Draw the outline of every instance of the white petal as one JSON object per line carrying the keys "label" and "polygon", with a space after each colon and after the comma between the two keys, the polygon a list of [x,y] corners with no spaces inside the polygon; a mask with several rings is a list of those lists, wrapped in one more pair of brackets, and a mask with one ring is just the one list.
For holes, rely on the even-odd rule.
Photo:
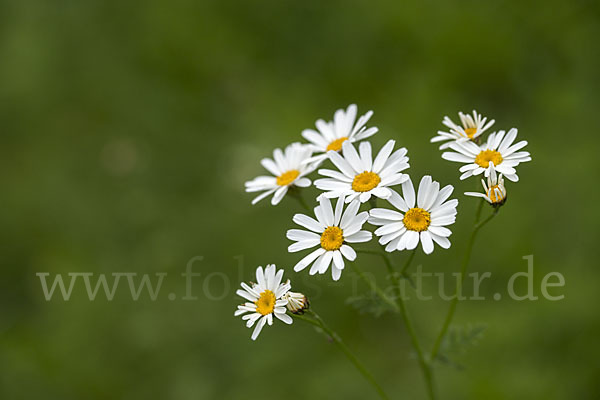
{"label": "white petal", "polygon": [[345,205],[345,200],[344,196],[340,196],[337,201],[334,216],[334,221],[333,225],[335,226],[339,226],[342,215],[343,209],[344,203]]}
{"label": "white petal", "polygon": [[328,226],[332,226],[334,223],[334,215],[330,200],[324,196],[320,196],[320,206],[323,216],[323,222]]}
{"label": "white petal", "polygon": [[275,191],[275,193],[272,199],[271,198],[271,203],[272,205],[276,205],[279,204],[279,203],[287,192],[288,188],[287,186],[283,186],[281,187]]}
{"label": "white petal", "polygon": [[321,175],[329,177],[339,181],[347,183],[351,183],[353,180],[353,178],[347,176],[337,171],[326,169],[319,169],[318,172]]}
{"label": "white petal", "polygon": [[327,253],[327,251],[324,251],[315,261],[309,271],[309,275],[314,275],[319,272],[322,263],[324,258]]}
{"label": "white petal", "polygon": [[279,169],[274,161],[268,158],[265,158],[260,161],[262,166],[275,176],[280,176],[283,172],[283,171]]}
{"label": "white petal", "polygon": [[388,199],[392,194],[391,190],[387,188],[383,187],[377,187],[373,189],[372,188],[371,193],[375,196],[382,199]]}
{"label": "white petal", "polygon": [[379,173],[383,168],[391,153],[393,149],[395,144],[395,140],[389,140],[381,149],[376,157],[372,167],[372,172]]}
{"label": "white petal", "polygon": [[296,180],[292,183],[296,186],[301,187],[308,187],[312,184],[311,183],[310,179],[306,178],[301,178]]}
{"label": "white petal", "polygon": [[342,245],[342,246],[340,249],[340,251],[344,257],[350,261],[354,261],[356,258],[356,252],[350,246],[346,245]]}
{"label": "white petal", "polygon": [[311,239],[299,241],[289,246],[288,247],[288,252],[292,253],[311,248],[318,245],[320,243],[320,239],[318,238],[316,239]]}
{"label": "white petal", "polygon": [[475,160],[474,159],[465,155],[459,153],[451,152],[445,152],[442,154],[442,158],[446,160],[457,162],[466,163],[471,163]]}
{"label": "white petal", "polygon": [[327,153],[329,158],[336,167],[345,175],[349,177],[355,177],[356,173],[350,164],[341,156],[336,152],[331,150]]}
{"label": "white petal", "polygon": [[431,235],[432,239],[441,247],[445,249],[447,249],[449,248],[451,244],[449,240],[447,238],[432,234]]}
{"label": "white petal", "polygon": [[344,230],[351,224],[353,220],[356,216],[359,208],[360,206],[360,202],[358,201],[352,201],[348,206],[344,212],[339,225],[342,230]]}
{"label": "white petal", "polygon": [[251,338],[252,340],[256,340],[267,320],[265,317],[262,317],[258,322],[252,334]]}
{"label": "white petal", "polygon": [[332,251],[327,251],[322,257],[319,268],[319,272],[320,274],[324,274],[326,272],[330,265],[332,261],[334,252]]}
{"label": "white petal", "polygon": [[333,252],[333,260],[334,266],[335,268],[340,270],[344,269],[344,261],[342,255],[340,251],[337,251]]}
{"label": "white petal", "polygon": [[257,300],[257,297],[256,297],[249,293],[244,290],[238,289],[236,292],[237,295],[244,298],[245,299],[250,301],[253,302]]}
{"label": "white petal", "polygon": [[371,146],[369,142],[362,142],[359,147],[361,161],[362,161],[363,166],[366,171],[371,171],[373,159],[372,161],[372,153]]}
{"label": "white petal", "polygon": [[342,270],[338,268],[334,265],[333,267],[332,265],[332,278],[334,281],[338,281],[339,280],[341,276]]}
{"label": "white petal", "polygon": [[[409,208],[406,202],[395,190],[391,190],[392,194],[391,195],[387,200],[389,202],[395,207],[400,210],[404,212],[408,211]],[[408,175],[406,175],[406,176],[408,180]]]}
{"label": "white petal", "polygon": [[363,172],[367,169],[365,169],[361,160],[355,148],[349,141],[345,141],[342,146],[342,150],[344,157],[354,170],[358,174]]}
{"label": "white petal", "polygon": [[294,271],[298,272],[302,270],[312,263],[313,261],[323,254],[326,250],[322,248],[320,248],[315,250],[311,253],[306,256],[297,263],[294,267]]}
{"label": "white petal", "polygon": [[428,231],[432,234],[443,237],[447,237],[451,235],[452,233],[449,229],[441,226],[429,226]]}
{"label": "white petal", "polygon": [[273,190],[269,190],[261,194],[252,200],[252,205],[254,205],[260,201],[261,200],[275,192],[276,189],[271,189]]}
{"label": "white petal", "polygon": [[295,214],[293,218],[293,222],[306,228],[314,232],[318,233],[322,233],[326,227],[326,226],[320,223],[314,219],[306,215],[302,214]]}
{"label": "white petal", "polygon": [[376,218],[387,219],[393,221],[400,221],[404,218],[403,214],[393,210],[381,208],[375,208],[370,210],[369,215]]}
{"label": "white petal", "polygon": [[432,184],[432,180],[431,176],[425,175],[427,176],[423,176],[419,184],[419,186],[417,194],[417,206],[421,208],[425,208],[424,205],[424,201],[425,199],[429,194],[430,185]]}
{"label": "white petal", "polygon": [[432,253],[434,248],[432,238],[429,232],[428,231],[424,231],[420,233],[420,238],[423,250],[426,254],[430,254]]}
{"label": "white petal", "polygon": [[345,240],[349,243],[354,243],[367,242],[371,240],[372,238],[372,233],[368,231],[360,231],[358,232],[353,234],[347,237],[345,237]]}
{"label": "white petal", "polygon": [[275,317],[277,318],[288,325],[293,323],[293,318],[286,314],[275,313]]}
{"label": "white petal", "polygon": [[286,236],[289,239],[294,241],[298,241],[316,239],[320,239],[320,235],[319,235],[315,233],[303,230],[297,229],[291,229],[287,231]]}
{"label": "white petal", "polygon": [[419,233],[414,231],[407,231],[406,235],[406,249],[408,250],[412,250],[416,248],[419,242]]}
{"label": "white petal", "polygon": [[415,204],[415,194],[414,187],[410,178],[407,181],[402,184],[402,189],[404,197],[404,199],[408,207],[409,208],[413,208]]}

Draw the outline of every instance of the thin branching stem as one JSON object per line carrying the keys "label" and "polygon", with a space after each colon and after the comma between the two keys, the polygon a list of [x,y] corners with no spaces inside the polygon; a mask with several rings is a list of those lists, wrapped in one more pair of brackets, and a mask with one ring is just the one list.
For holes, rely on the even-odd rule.
{"label": "thin branching stem", "polygon": [[[404,298],[400,289],[400,282],[397,275],[391,269],[391,274],[396,294],[396,300],[408,334],[409,334],[414,349],[417,354],[418,361],[425,379],[427,392],[430,399],[435,399],[435,395],[433,387],[433,382],[430,364],[426,358],[419,341],[412,322],[407,310]],[[411,252],[400,272],[404,275],[409,267],[416,253],[416,249]]]}
{"label": "thin branching stem", "polygon": [[364,272],[355,263],[351,263],[354,270],[359,276],[371,289],[374,292],[387,304],[391,306],[394,310],[398,311],[398,307],[396,303],[388,296],[385,293],[376,283],[376,282],[368,278]]}
{"label": "thin branching stem", "polygon": [[312,309],[310,309],[306,312],[314,318],[310,318],[306,316],[293,314],[293,317],[302,320],[319,328],[333,341],[349,360],[378,393],[379,397],[385,400],[389,400],[389,398],[381,386],[377,382],[371,374],[342,340],[338,334],[326,325],[322,318]]}
{"label": "thin branching stem", "polygon": [[[496,208],[487,218],[480,222],[476,222],[468,242],[459,277],[457,279],[456,293],[452,300],[447,314],[442,327],[434,343],[434,345],[430,354],[430,360],[434,360],[438,353],[443,339],[446,334],[455,312],[466,274],[466,272],[470,259],[476,236],[481,228],[491,220],[498,212],[499,208]],[[477,212],[477,216],[476,221],[478,221],[481,207]]]}

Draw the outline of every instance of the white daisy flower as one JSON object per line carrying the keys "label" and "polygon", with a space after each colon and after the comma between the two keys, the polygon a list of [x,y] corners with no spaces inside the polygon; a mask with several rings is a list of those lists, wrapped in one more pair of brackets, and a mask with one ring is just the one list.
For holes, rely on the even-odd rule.
{"label": "white daisy flower", "polygon": [[502,174],[497,177],[496,171],[492,168],[489,175],[487,179],[487,186],[483,178],[481,181],[484,189],[484,193],[474,192],[466,192],[465,195],[477,197],[481,197],[488,201],[491,205],[495,206],[499,206],[503,205],[506,200],[507,193],[504,184],[504,180]]}
{"label": "white daisy flower", "polygon": [[284,152],[280,149],[275,149],[273,153],[273,159],[265,158],[261,160],[262,166],[275,176],[260,176],[252,180],[245,183],[246,192],[251,192],[264,191],[252,201],[253,205],[269,195],[274,194],[271,203],[276,206],[282,199],[287,192],[290,186],[307,187],[311,185],[311,181],[305,176],[315,170],[315,168],[303,162],[311,156],[313,150],[307,145],[303,145],[299,143],[292,143],[286,147]]}
{"label": "white daisy flower", "polygon": [[486,117],[484,117],[475,110],[473,110],[473,116],[460,112],[458,113],[461,121],[461,125],[456,124],[447,116],[445,116],[442,122],[445,125],[449,128],[449,132],[442,131],[438,131],[438,136],[432,137],[431,143],[449,140],[451,141],[441,145],[439,149],[445,149],[449,147],[452,142],[458,141],[460,142],[465,141],[474,140],[493,125],[495,121],[491,120],[488,122]]}
{"label": "white daisy flower", "polygon": [[251,286],[243,282],[241,284],[242,289],[238,289],[235,293],[249,301],[239,306],[233,315],[238,316],[244,314],[242,319],[247,321],[246,326],[250,329],[256,322],[256,326],[251,337],[255,341],[265,324],[273,325],[273,315],[280,320],[287,324],[292,324],[293,320],[290,316],[286,314],[286,307],[289,301],[283,298],[289,291],[291,287],[289,280],[285,283],[281,283],[284,271],[283,269],[276,271],[276,265],[267,265],[265,271],[259,266],[256,271],[256,276],[257,282]]}
{"label": "white daisy flower", "polygon": [[453,191],[453,185],[448,185],[440,190],[440,185],[429,176],[424,176],[420,182],[416,199],[413,185],[410,179],[402,184],[403,197],[396,193],[388,201],[401,212],[389,209],[375,208],[370,211],[369,223],[380,226],[374,233],[380,237],[379,242],[386,246],[385,250],[389,252],[396,250],[410,250],[415,249],[420,241],[425,254],[431,254],[434,248],[433,241],[446,250],[451,244],[448,238],[452,232],[444,226],[454,224],[457,211],[458,200],[454,199],[446,201]]}
{"label": "white daisy flower", "polygon": [[360,156],[350,141],[342,144],[343,157],[335,151],[328,151],[328,155],[333,164],[342,172],[326,169],[321,169],[317,172],[329,178],[315,180],[315,187],[326,192],[322,194],[329,198],[335,198],[346,195],[346,202],[350,202],[356,199],[363,203],[369,200],[372,195],[384,199],[388,198],[395,192],[388,187],[400,184],[408,180],[408,175],[400,173],[409,167],[406,147],[392,152],[395,144],[395,140],[390,140],[379,152],[373,162],[371,144],[367,142],[361,142],[359,148]]}
{"label": "white daisy flower", "polygon": [[288,310],[294,314],[303,314],[305,310],[309,308],[309,302],[307,298],[304,294],[295,292],[289,291],[283,297],[287,302],[286,306]]}
{"label": "white daisy flower", "polygon": [[313,264],[308,274],[313,275],[317,273],[325,274],[333,260],[332,273],[332,279],[338,281],[345,266],[344,258],[350,261],[355,261],[356,253],[348,243],[368,242],[373,237],[370,231],[361,230],[368,217],[368,212],[357,213],[361,204],[357,201],[351,202],[344,211],[344,196],[339,198],[334,211],[328,198],[322,195],[319,199],[320,205],[314,208],[316,220],[306,215],[300,214],[294,215],[293,221],[309,230],[291,229],[287,231],[287,238],[296,242],[288,247],[288,252],[295,252],[318,246],[319,248],[310,253],[297,263],[293,269],[297,272],[302,270],[312,263]]}
{"label": "white daisy flower", "polygon": [[311,129],[307,129],[302,132],[302,136],[311,143],[314,151],[321,153],[307,160],[306,163],[313,163],[316,167],[327,158],[327,152],[331,150],[336,151],[340,151],[344,142],[348,141],[352,143],[368,138],[378,132],[378,128],[374,127],[366,128],[366,124],[374,113],[370,111],[363,115],[355,122],[357,111],[357,106],[351,103],[346,110],[339,109],[335,112],[333,121],[327,122],[321,119],[316,121],[316,127],[318,131]]}
{"label": "white daisy flower", "polygon": [[456,152],[444,152],[441,157],[450,161],[465,163],[459,170],[462,174],[460,178],[462,180],[474,175],[478,175],[485,171],[485,176],[489,176],[490,170],[490,166],[511,181],[516,182],[518,178],[514,167],[523,162],[531,161],[530,152],[518,151],[527,145],[527,141],[523,141],[513,144],[518,132],[516,128],[512,128],[505,136],[505,131],[500,131],[489,135],[487,142],[479,146],[472,142],[457,142],[451,143],[449,147]]}

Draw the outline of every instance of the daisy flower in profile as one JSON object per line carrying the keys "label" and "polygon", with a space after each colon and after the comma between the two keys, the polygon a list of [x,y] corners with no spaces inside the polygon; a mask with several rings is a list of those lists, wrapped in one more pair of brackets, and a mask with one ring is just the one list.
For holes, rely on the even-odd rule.
{"label": "daisy flower in profile", "polygon": [[315,247],[317,248],[298,262],[293,269],[297,272],[303,270],[312,263],[309,274],[313,275],[317,273],[324,274],[332,262],[332,279],[338,281],[345,266],[344,258],[350,261],[355,261],[356,253],[347,243],[369,242],[373,236],[370,231],[361,230],[363,225],[368,220],[368,212],[357,213],[361,204],[357,201],[353,201],[344,209],[344,196],[339,198],[334,211],[329,199],[321,195],[319,199],[320,205],[314,208],[316,220],[309,216],[301,214],[294,215],[293,222],[309,230],[291,229],[287,231],[287,238],[296,242],[288,247],[288,252],[295,252]]}
{"label": "daisy flower in profile", "polygon": [[257,323],[251,337],[255,341],[265,324],[273,325],[273,316],[287,324],[292,324],[293,320],[290,316],[286,314],[286,308],[288,301],[284,297],[289,291],[291,287],[289,280],[285,283],[281,283],[284,271],[283,269],[276,271],[276,265],[267,265],[265,271],[260,265],[256,271],[256,275],[257,283],[249,285],[243,282],[241,284],[242,289],[238,289],[235,293],[248,301],[238,306],[234,314],[236,316],[243,315],[242,319],[246,321],[246,326],[250,328]]}
{"label": "daisy flower in profile", "polygon": [[311,181],[304,176],[312,172],[314,168],[302,162],[311,157],[312,151],[308,145],[303,145],[299,143],[292,143],[286,147],[284,152],[280,149],[275,149],[273,153],[273,159],[265,158],[261,160],[262,166],[270,172],[274,176],[260,176],[252,180],[245,183],[246,192],[253,192],[264,191],[252,201],[253,205],[269,195],[274,194],[270,204],[276,205],[280,202],[287,192],[290,186],[305,187],[310,186]]}
{"label": "daisy flower in profile", "polygon": [[420,242],[425,253],[429,254],[433,252],[435,242],[444,249],[449,248],[451,244],[448,238],[452,233],[446,226],[454,224],[458,199],[447,200],[453,191],[453,186],[448,185],[441,189],[439,183],[435,181],[429,176],[424,176],[420,182],[416,199],[413,185],[410,179],[402,184],[403,197],[396,193],[388,201],[401,212],[389,209],[377,208],[370,210],[369,223],[380,226],[374,233],[380,237],[379,242],[386,246],[385,250],[389,252],[396,250],[411,250],[416,248]]}
{"label": "daisy flower in profile", "polygon": [[497,207],[502,205],[505,203],[507,194],[504,184],[504,180],[502,174],[497,177],[496,171],[492,168],[489,175],[487,179],[487,186],[483,178],[481,181],[484,189],[484,193],[476,192],[466,192],[465,195],[476,197],[481,197],[488,201],[492,206]]}
{"label": "daisy flower in profile", "polygon": [[440,145],[440,149],[445,149],[449,147],[452,142],[457,141],[461,142],[464,141],[474,140],[493,125],[495,121],[491,120],[488,122],[486,117],[484,117],[475,110],[473,110],[473,116],[460,112],[458,113],[462,124],[456,124],[447,116],[445,116],[442,122],[445,125],[449,128],[449,132],[442,131],[438,131],[438,136],[432,137],[431,143],[449,140],[451,141]]}
{"label": "daisy flower in profile", "polygon": [[329,198],[335,198],[346,195],[346,202],[350,202],[356,199],[363,203],[369,200],[372,195],[386,200],[395,192],[388,187],[404,183],[409,176],[400,172],[410,167],[409,166],[406,148],[402,148],[392,153],[395,144],[395,140],[390,140],[379,152],[374,161],[372,157],[371,143],[367,142],[360,143],[359,149],[360,155],[349,141],[342,145],[343,156],[332,150],[327,153],[330,159],[339,170],[320,169],[318,173],[328,178],[315,180],[315,187],[326,192],[322,194]]}
{"label": "daisy flower in profile", "polygon": [[311,129],[307,129],[302,132],[302,136],[311,143],[314,151],[320,153],[305,162],[312,163],[317,166],[327,158],[327,152],[331,150],[336,151],[340,151],[344,142],[348,141],[352,143],[368,138],[378,132],[378,128],[374,127],[366,128],[366,124],[373,114],[371,110],[363,115],[355,122],[357,114],[357,106],[351,103],[346,110],[339,109],[335,112],[333,121],[327,122],[321,119],[316,121],[316,125],[317,131]]}
{"label": "daisy flower in profile", "polygon": [[307,298],[304,294],[290,291],[288,291],[283,297],[287,302],[286,306],[288,310],[294,314],[303,314],[305,310],[309,309],[309,302]]}
{"label": "daisy flower in profile", "polygon": [[456,152],[444,152],[441,157],[450,161],[465,163],[459,170],[462,174],[459,179],[463,180],[474,175],[478,175],[485,171],[485,176],[489,176],[490,170],[493,169],[502,174],[509,180],[515,182],[519,180],[514,167],[523,162],[531,161],[530,152],[518,151],[527,145],[527,141],[523,141],[513,144],[517,136],[518,132],[516,128],[512,128],[506,135],[504,131],[490,134],[486,143],[480,146],[472,142],[457,142],[451,143],[449,147]]}

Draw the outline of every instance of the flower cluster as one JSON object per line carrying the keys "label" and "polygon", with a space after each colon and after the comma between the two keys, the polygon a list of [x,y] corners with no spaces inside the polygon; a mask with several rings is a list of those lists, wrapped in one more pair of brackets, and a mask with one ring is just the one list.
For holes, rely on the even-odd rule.
{"label": "flower cluster", "polygon": [[444,132],[438,132],[438,136],[432,138],[430,142],[436,142],[442,140],[450,140],[439,148],[442,149],[449,148],[454,151],[443,152],[442,157],[447,160],[465,164],[459,170],[462,174],[459,179],[463,180],[472,176],[483,174],[487,179],[487,183],[482,179],[484,193],[465,192],[468,196],[482,197],[495,207],[503,205],[507,195],[503,177],[516,183],[519,179],[515,169],[520,163],[531,161],[530,153],[526,151],[519,151],[527,145],[527,141],[515,142],[518,132],[517,128],[512,128],[507,133],[503,130],[489,134],[488,138],[483,144],[479,144],[480,135],[493,124],[493,120],[486,124],[487,118],[484,118],[474,110],[473,117],[460,113],[461,125],[455,124],[446,116],[443,123],[450,128],[450,133]]}
{"label": "flower cluster", "polygon": [[[407,171],[410,166],[406,147],[396,148],[396,140],[390,140],[374,154],[371,143],[365,140],[378,132],[377,127],[367,127],[372,111],[357,118],[357,106],[353,104],[346,109],[336,110],[332,121],[316,120],[316,130],[306,129],[301,134],[309,143],[292,143],[283,150],[277,148],[273,153],[273,159],[265,158],[260,163],[273,176],[260,176],[246,183],[246,192],[262,192],[253,200],[252,205],[273,194],[271,203],[277,206],[292,187],[297,197],[300,189],[313,185],[307,176],[316,171],[322,177],[314,181],[314,185],[320,191],[312,215],[296,214],[291,220],[304,229],[288,229],[286,237],[293,242],[288,248],[290,254],[312,249],[298,261],[293,268],[297,273],[309,267],[309,275],[325,273],[331,269],[332,280],[339,280],[347,262],[354,262],[358,256],[353,244],[372,241],[373,233],[387,252],[413,250],[420,246],[425,254],[432,253],[436,244],[445,250],[450,247],[451,226],[456,220],[458,199],[450,199],[454,189],[452,185],[442,186],[429,175],[422,176],[416,190]],[[518,179],[515,167],[531,159],[528,152],[520,151],[528,142],[522,141],[515,143],[517,129],[491,133],[483,144],[479,144],[482,134],[495,123],[474,111],[472,116],[459,112],[461,123],[457,124],[446,116],[442,122],[450,132],[441,131],[430,141],[434,142],[445,141],[439,148],[452,150],[443,153],[441,158],[466,164],[460,168],[461,180],[483,173],[488,182],[483,181],[484,193],[467,192],[466,195],[482,197],[497,208],[507,200],[503,176],[515,183]],[[308,306],[308,301],[303,294],[290,292],[291,286],[289,280],[282,284],[283,269],[276,272],[275,266],[271,265],[264,272],[260,266],[256,272],[257,283],[249,285],[243,283],[239,295],[249,301],[239,306],[236,315],[243,314],[249,328],[256,324],[252,339],[256,338],[265,324],[272,324],[273,316],[288,324],[293,320],[285,312],[302,313]],[[375,225],[374,232],[365,229],[365,224]],[[331,162],[329,168],[318,168],[327,161]],[[383,203],[380,207],[375,207],[378,200]]]}

